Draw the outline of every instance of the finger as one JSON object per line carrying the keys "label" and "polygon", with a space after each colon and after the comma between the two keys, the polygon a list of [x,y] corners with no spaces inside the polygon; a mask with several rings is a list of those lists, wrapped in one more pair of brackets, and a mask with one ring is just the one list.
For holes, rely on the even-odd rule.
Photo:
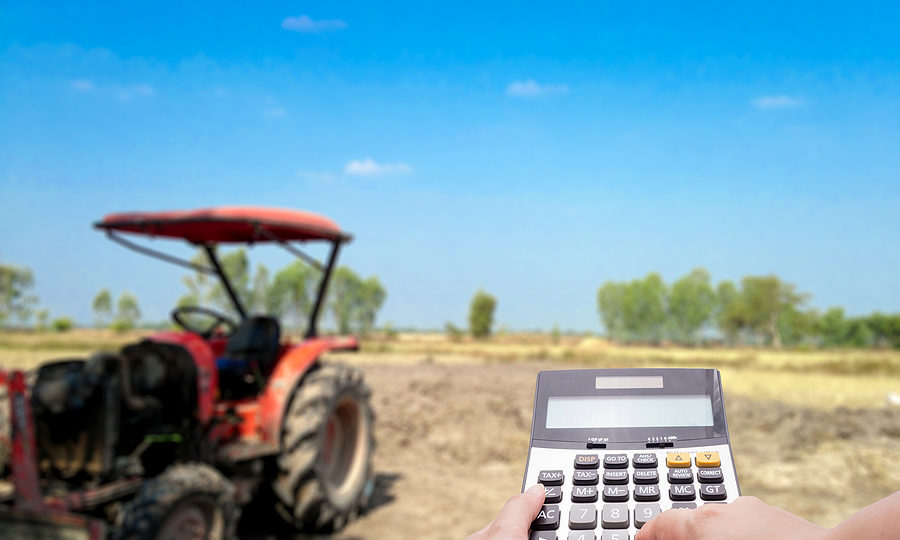
{"label": "finger", "polygon": [[530,525],[541,509],[545,496],[544,486],[539,484],[532,487],[523,493],[510,498],[501,510],[494,522],[497,529],[509,532],[511,536],[517,534],[527,534]]}
{"label": "finger", "polygon": [[669,538],[688,538],[680,533],[686,529],[688,523],[691,518],[692,511],[684,509],[671,509],[662,513],[645,524],[638,532],[635,536],[635,540],[665,540]]}

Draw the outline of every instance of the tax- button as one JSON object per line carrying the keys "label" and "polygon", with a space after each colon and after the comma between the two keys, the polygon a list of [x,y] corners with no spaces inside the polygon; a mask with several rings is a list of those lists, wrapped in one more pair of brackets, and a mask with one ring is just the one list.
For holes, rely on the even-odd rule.
{"label": "tax- button", "polygon": [[579,454],[575,456],[574,465],[575,469],[595,469],[599,467],[599,456],[596,454]]}
{"label": "tax- button", "polygon": [[559,528],[559,505],[543,505],[537,516],[533,521],[531,525],[531,529],[536,531],[541,530],[555,530]]}
{"label": "tax- button", "polygon": [[721,463],[720,460],[719,453],[715,451],[709,452],[698,452],[696,455],[696,465],[699,467],[709,467],[711,468],[720,467]]}
{"label": "tax- button", "polygon": [[667,454],[667,466],[670,467],[676,468],[691,467],[691,460],[689,452],[671,452]]}
{"label": "tax- button", "polygon": [[540,470],[537,482],[546,486],[548,485],[557,486],[562,485],[564,480],[564,475],[562,470]]}
{"label": "tax- button", "polygon": [[573,473],[573,485],[597,485],[599,480],[598,471],[592,470],[575,470]]}

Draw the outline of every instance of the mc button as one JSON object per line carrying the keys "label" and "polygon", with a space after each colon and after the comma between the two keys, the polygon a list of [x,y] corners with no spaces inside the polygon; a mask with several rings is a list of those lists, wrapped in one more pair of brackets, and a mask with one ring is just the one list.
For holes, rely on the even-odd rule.
{"label": "mc button", "polygon": [[682,468],[691,466],[691,460],[690,453],[686,452],[669,452],[667,455],[667,466],[671,468]]}
{"label": "mc button", "polygon": [[599,467],[599,456],[596,454],[579,454],[575,456],[574,464],[575,469],[595,469]]}

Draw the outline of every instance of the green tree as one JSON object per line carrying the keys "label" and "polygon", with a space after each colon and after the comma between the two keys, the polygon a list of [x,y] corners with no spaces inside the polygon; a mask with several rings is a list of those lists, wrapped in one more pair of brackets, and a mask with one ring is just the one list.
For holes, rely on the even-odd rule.
{"label": "green tree", "polygon": [[[250,265],[246,249],[241,248],[219,255],[219,259],[222,269],[239,300],[246,302],[252,298],[251,285]],[[239,315],[222,283],[215,281],[209,288],[206,299],[223,312],[237,318]]]}
{"label": "green tree", "polygon": [[371,276],[362,282],[360,289],[360,303],[357,315],[360,332],[367,335],[375,326],[377,314],[386,299],[387,294],[385,289],[376,276]]}
{"label": "green tree", "polygon": [[473,296],[470,306],[468,321],[471,335],[476,338],[485,338],[491,335],[494,319],[494,314],[497,302],[495,297],[480,289]]}
{"label": "green tree", "polygon": [[717,323],[719,329],[728,344],[734,345],[737,344],[742,330],[746,327],[746,321],[740,299],[740,295],[738,290],[734,283],[730,281],[722,281],[717,288],[717,298],[718,308],[715,316]]}
{"label": "green tree", "polygon": [[623,321],[625,329],[630,339],[651,342],[658,342],[662,340],[666,319],[666,287],[661,277],[656,273],[650,273],[643,279],[635,280],[625,285],[623,303]]}
{"label": "green tree", "polygon": [[94,298],[92,304],[92,309],[95,315],[95,320],[98,327],[106,326],[112,315],[112,297],[110,291],[103,287]]}
{"label": "green tree", "polygon": [[308,315],[312,307],[312,300],[313,294],[311,290],[314,284],[316,274],[313,268],[301,260],[296,260],[277,272],[266,296],[266,312],[283,320],[285,324],[290,324],[298,328],[304,327],[308,322]]}
{"label": "green tree", "polygon": [[330,290],[331,301],[330,306],[339,334],[347,334],[352,332],[354,320],[359,309],[362,292],[362,280],[353,270],[345,266],[341,266],[335,270],[332,278]]}
{"label": "green tree", "polygon": [[867,326],[871,329],[873,344],[879,347],[892,347],[896,349],[900,349],[900,315],[889,315],[878,312],[871,314],[867,319]]}
{"label": "green tree", "polygon": [[32,271],[28,268],[10,265],[0,264],[0,326],[4,325],[10,317],[16,319],[20,326],[24,326],[31,317],[38,302],[38,298],[33,292],[35,282]]}
{"label": "green tree", "polygon": [[786,311],[798,308],[806,299],[807,295],[796,292],[794,285],[780,281],[778,277],[773,275],[766,276],[748,276],[743,278],[740,296],[740,300],[748,328],[762,338],[764,342],[778,348],[782,347],[782,337],[779,331],[779,319]]}
{"label": "green tree", "polygon": [[708,272],[702,268],[697,268],[673,283],[668,298],[668,318],[673,340],[683,343],[696,343],[699,331],[708,323],[717,305],[716,295],[712,288]]}
{"label": "green tree", "polygon": [[250,288],[250,296],[248,302],[247,308],[249,312],[253,313],[272,314],[269,310],[269,292],[271,289],[271,285],[269,277],[269,270],[265,265],[261,263],[257,265],[256,270],[252,278],[252,284]]}
{"label": "green tree", "polygon": [[832,307],[826,311],[824,315],[819,320],[817,326],[818,333],[821,337],[823,345],[827,347],[841,346],[845,343],[847,331],[847,322],[845,319],[843,308],[837,307]]}
{"label": "green tree", "polygon": [[48,309],[43,308],[36,311],[35,315],[36,321],[36,325],[35,329],[39,331],[43,331],[48,328],[50,313]]}
{"label": "green tree", "polygon": [[141,316],[141,314],[136,296],[128,292],[122,292],[117,301],[117,308],[116,317],[113,323],[114,327],[118,330],[125,330],[134,328]]}
{"label": "green tree", "polygon": [[604,326],[608,338],[614,340],[621,340],[626,338],[626,333],[624,319],[625,284],[611,281],[608,281],[599,288],[597,295],[597,303],[601,321]]}

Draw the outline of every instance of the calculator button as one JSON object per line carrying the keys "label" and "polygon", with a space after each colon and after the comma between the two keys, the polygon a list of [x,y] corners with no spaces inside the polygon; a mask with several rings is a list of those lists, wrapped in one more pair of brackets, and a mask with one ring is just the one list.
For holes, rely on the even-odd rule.
{"label": "calculator button", "polygon": [[539,472],[538,483],[548,486],[547,485],[559,486],[563,484],[564,478],[563,470],[543,470]]}
{"label": "calculator button", "polygon": [[685,484],[693,482],[693,473],[691,469],[683,469],[673,468],[668,470],[668,482],[671,484]]}
{"label": "calculator button", "polygon": [[570,510],[569,517],[569,529],[575,529],[579,530],[586,529],[594,529],[597,525],[597,510],[595,506],[591,504],[573,504]]}
{"label": "calculator button", "polygon": [[629,540],[629,536],[627,531],[603,531],[601,534],[601,540]]}
{"label": "calculator button", "polygon": [[634,497],[635,501],[660,501],[660,488],[656,485],[636,485],[634,491]]}
{"label": "calculator button", "polygon": [[559,486],[545,486],[545,503],[557,503],[561,502],[562,496],[562,488]]}
{"label": "calculator button", "polygon": [[578,485],[597,485],[599,481],[599,476],[597,471],[593,470],[575,470],[573,474],[573,484]]}
{"label": "calculator button", "polygon": [[635,527],[639,529],[650,520],[660,514],[660,504],[636,504],[634,511],[634,521]]}
{"label": "calculator button", "polygon": [[596,454],[579,454],[575,456],[574,464],[575,469],[595,469],[599,467],[599,456]]}
{"label": "calculator button", "polygon": [[676,484],[670,486],[669,495],[671,500],[676,501],[691,501],[695,499],[695,490],[693,484]]}
{"label": "calculator button", "polygon": [[579,503],[596,502],[598,499],[598,489],[593,486],[575,486],[572,491],[571,498],[573,502]]}
{"label": "calculator button", "polygon": [[620,469],[627,468],[628,463],[628,459],[626,454],[606,454],[604,457],[604,468],[609,469]]}
{"label": "calculator button", "polygon": [[570,531],[568,535],[567,540],[596,540],[596,534],[592,531],[587,531],[582,530],[578,531]]}
{"label": "calculator button", "polygon": [[695,459],[696,465],[699,467],[720,467],[721,463],[720,460],[719,453],[715,451],[709,452],[697,452]]}
{"label": "calculator button", "polygon": [[[657,470],[646,470],[639,469],[634,471],[633,476],[633,480],[635,484],[658,484],[659,480],[659,475]],[[676,469],[679,470],[685,470],[683,469]]]}
{"label": "calculator button", "polygon": [[675,502],[671,504],[673,509],[696,509],[697,507],[696,503],[690,502]]}
{"label": "calculator button", "polygon": [[606,485],[623,485],[628,483],[628,475],[627,471],[623,470],[609,470],[604,472],[603,479],[603,483]]}
{"label": "calculator button", "polygon": [[628,500],[629,496],[628,487],[613,485],[604,486],[603,493],[603,500],[606,502],[624,502]]}
{"label": "calculator button", "polygon": [[529,537],[529,540],[559,540],[555,532],[556,531],[532,531]]}
{"label": "calculator button", "polygon": [[651,453],[642,453],[638,454],[635,454],[632,460],[633,466],[636,468],[654,468],[658,466],[658,461],[656,455]]}
{"label": "calculator button", "polygon": [[698,479],[700,483],[723,483],[723,474],[721,468],[712,468],[710,469],[699,469],[697,475]]}
{"label": "calculator button", "polygon": [[559,505],[543,505],[537,516],[533,521],[531,525],[531,529],[536,531],[541,530],[555,530],[559,528]]}
{"label": "calculator button", "polygon": [[727,495],[724,485],[720,484],[702,484],[700,487],[700,496],[703,501],[721,501],[726,499]]}
{"label": "calculator button", "polygon": [[690,452],[669,452],[667,455],[667,466],[671,468],[675,467],[676,468],[690,467],[691,463]]}
{"label": "calculator button", "polygon": [[606,504],[602,506],[601,519],[601,524],[604,529],[624,529],[628,528],[629,522],[629,509],[627,504]]}

